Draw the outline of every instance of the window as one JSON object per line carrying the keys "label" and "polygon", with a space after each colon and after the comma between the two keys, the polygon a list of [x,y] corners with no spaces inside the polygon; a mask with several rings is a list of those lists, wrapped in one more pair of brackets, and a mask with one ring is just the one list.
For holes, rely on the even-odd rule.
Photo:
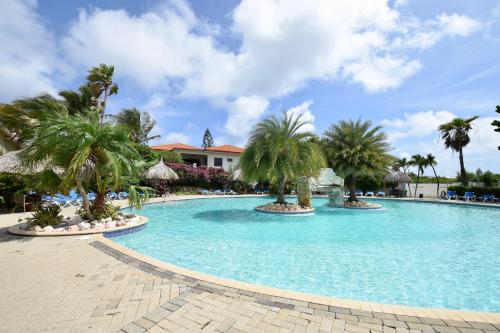
{"label": "window", "polygon": [[234,161],[233,160],[232,158],[228,158],[227,161],[228,162],[230,163]]}
{"label": "window", "polygon": [[214,160],[214,166],[217,167],[222,167],[223,165],[223,160],[224,159],[220,158],[215,157]]}

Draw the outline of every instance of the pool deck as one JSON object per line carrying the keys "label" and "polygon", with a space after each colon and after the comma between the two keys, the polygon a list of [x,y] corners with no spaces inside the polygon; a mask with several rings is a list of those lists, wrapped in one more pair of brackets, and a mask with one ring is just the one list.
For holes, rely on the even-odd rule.
{"label": "pool deck", "polygon": [[[428,309],[345,300],[281,290],[224,279],[188,270],[141,255],[123,247],[100,235],[81,237],[72,236],[35,238],[8,235],[5,228],[14,224],[25,214],[0,215],[0,318],[0,332],[175,332],[390,332],[403,333],[416,332],[471,333],[500,332],[500,314]],[[203,198],[207,196],[178,196],[167,200]],[[64,215],[72,213],[73,207],[63,210]],[[115,202],[123,207],[126,201]]]}

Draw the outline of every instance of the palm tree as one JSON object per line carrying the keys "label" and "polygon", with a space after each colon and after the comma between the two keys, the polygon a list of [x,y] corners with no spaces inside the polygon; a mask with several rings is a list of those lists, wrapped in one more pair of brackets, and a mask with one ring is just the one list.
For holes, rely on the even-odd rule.
{"label": "palm tree", "polygon": [[118,93],[118,86],[113,82],[114,66],[104,65],[106,64],[100,64],[99,66],[91,68],[87,77],[88,85],[91,91],[93,96],[98,99],[102,96],[102,100],[98,102],[99,104],[101,115],[101,119],[100,121],[103,125],[105,116],[105,110],[108,96],[110,96]]}
{"label": "palm tree", "polygon": [[[408,170],[411,165],[410,161],[405,157],[396,160],[393,165],[393,170],[396,171],[400,171],[400,169],[402,169],[404,174],[408,174]],[[407,183],[408,187],[408,191],[410,191],[410,182]],[[410,195],[411,197],[411,192]]]}
{"label": "palm tree", "polygon": [[156,121],[152,120],[148,112],[141,112],[136,108],[131,108],[129,109],[124,109],[117,114],[113,116],[117,124],[123,125],[129,128],[132,141],[139,144],[146,144],[150,141],[162,137],[159,135],[155,135],[149,136],[149,134],[152,130],[156,124]]}
{"label": "palm tree", "polygon": [[412,166],[416,166],[417,168],[417,178],[415,190],[414,194],[414,198],[416,198],[417,190],[419,182],[420,175],[424,173],[424,170],[427,165],[427,159],[423,156],[419,154],[417,154],[412,156],[412,158],[410,162]]}
{"label": "palm tree", "polygon": [[81,113],[85,110],[95,110],[99,105],[99,101],[97,100],[97,96],[94,95],[89,85],[81,85],[78,91],[66,90],[60,91],[59,95],[64,98],[68,110],[68,114],[75,115]]}
{"label": "palm tree", "polygon": [[[88,110],[84,115],[61,117],[53,117],[41,122],[36,131],[36,136],[23,149],[21,153],[24,162],[27,166],[34,165],[42,161],[50,161],[52,166],[61,168],[65,171],[61,174],[62,186],[66,188],[76,186],[83,199],[83,206],[88,218],[93,219],[94,215],[98,215],[103,212],[106,192],[120,187],[126,177],[137,174],[141,160],[130,139],[128,129],[122,126],[110,124],[99,124],[99,113]],[[91,211],[85,188],[94,187],[98,190],[96,198]],[[135,187],[128,191],[132,192],[134,200],[131,204],[139,207],[141,203],[135,192]],[[145,191],[147,200],[149,191]]]}
{"label": "palm tree", "polygon": [[362,176],[372,176],[386,172],[394,159],[389,153],[390,147],[385,133],[381,132],[382,126],[378,126],[372,127],[372,123],[369,121],[362,122],[361,120],[354,121],[351,120],[347,121],[341,121],[337,124],[332,124],[324,134],[324,144],[328,160],[331,165],[336,172],[345,178],[349,188],[349,201],[357,201],[356,194],[356,180]]}
{"label": "palm tree", "polygon": [[426,157],[426,165],[431,167],[435,176],[437,184],[437,188],[436,190],[437,196],[439,199],[439,185],[440,187],[439,178],[436,172],[435,167],[437,164],[437,162],[434,155],[430,154],[427,154]]}
{"label": "palm tree", "polygon": [[305,176],[316,176],[325,164],[325,160],[319,145],[311,141],[313,134],[309,132],[301,132],[302,127],[308,123],[301,120],[302,116],[284,115],[280,118],[272,116],[262,121],[256,125],[251,133],[246,150],[241,156],[240,163],[243,176],[247,180],[267,179],[278,182],[278,194],[277,203],[286,204],[284,194],[286,182]]}
{"label": "palm tree", "polygon": [[457,118],[454,119],[450,122],[446,123],[439,126],[439,130],[441,133],[441,137],[444,141],[445,147],[450,148],[454,151],[459,152],[460,170],[460,174],[461,182],[465,185],[467,185],[467,177],[466,170],[464,165],[463,148],[470,142],[470,138],[469,133],[472,129],[472,122],[480,117],[475,116],[467,119]]}

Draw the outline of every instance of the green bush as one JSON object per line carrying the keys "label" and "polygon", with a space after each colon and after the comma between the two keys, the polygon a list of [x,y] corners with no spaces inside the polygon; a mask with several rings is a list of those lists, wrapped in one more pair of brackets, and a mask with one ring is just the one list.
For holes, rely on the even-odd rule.
{"label": "green bush", "polygon": [[[95,220],[99,220],[104,219],[110,217],[113,219],[115,219],[118,213],[119,209],[109,202],[105,202],[103,209],[101,212],[96,212],[93,204],[90,205],[90,210]],[[86,215],[85,211],[82,206],[77,212],[78,216],[85,217]]]}
{"label": "green bush", "polygon": [[473,187],[455,186],[451,186],[447,188],[450,190],[456,191],[459,196],[463,196],[465,192],[474,192],[474,194],[478,197],[483,195],[484,194],[493,194],[496,198],[500,198],[500,188],[496,187]]}
{"label": "green bush", "polygon": [[57,225],[61,223],[63,218],[59,213],[61,212],[61,208],[57,205],[51,205],[49,206],[41,207],[36,211],[32,215],[32,217],[27,218],[28,223],[33,226],[33,225],[37,225],[43,228],[47,226],[53,226]]}
{"label": "green bush", "polygon": [[17,193],[26,193],[29,188],[29,180],[27,176],[12,174],[1,173],[0,176],[0,196],[3,197],[3,201],[0,204],[0,209],[6,209],[14,207],[13,196]]}

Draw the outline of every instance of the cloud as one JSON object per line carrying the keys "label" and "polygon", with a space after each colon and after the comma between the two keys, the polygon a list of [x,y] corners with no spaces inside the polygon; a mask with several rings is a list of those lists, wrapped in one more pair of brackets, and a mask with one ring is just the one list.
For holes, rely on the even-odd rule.
{"label": "cloud", "polygon": [[54,93],[56,89],[52,78],[58,67],[64,65],[57,57],[56,43],[54,37],[42,19],[36,14],[36,1],[23,0],[1,0],[0,8],[0,102],[8,102],[12,99],[36,95],[45,92]]}
{"label": "cloud", "polygon": [[310,107],[314,102],[310,100],[308,100],[294,107],[293,107],[286,111],[287,115],[292,116],[294,119],[300,115],[302,116],[301,120],[307,123],[300,128],[298,132],[315,132],[315,127],[314,123],[315,117],[311,112]]}
{"label": "cloud", "polygon": [[224,127],[230,135],[239,138],[243,138],[247,136],[250,130],[267,108],[269,104],[268,100],[258,96],[244,96],[236,99],[229,107],[229,115]]}
{"label": "cloud", "polygon": [[183,133],[179,132],[170,132],[163,138],[165,142],[172,143],[189,143],[191,139],[190,138],[189,136]]}
{"label": "cloud", "polygon": [[385,126],[390,141],[393,142],[399,139],[407,137],[423,137],[437,132],[439,125],[450,121],[458,116],[448,111],[421,111],[423,112],[411,113],[405,113],[403,118],[387,119],[382,120],[381,124]]}
{"label": "cloud", "polygon": [[464,15],[460,15],[456,13],[452,14],[453,15],[442,14],[438,17],[438,21],[442,28],[442,33],[452,36],[468,36],[473,33],[479,30],[480,26],[480,23]]}

